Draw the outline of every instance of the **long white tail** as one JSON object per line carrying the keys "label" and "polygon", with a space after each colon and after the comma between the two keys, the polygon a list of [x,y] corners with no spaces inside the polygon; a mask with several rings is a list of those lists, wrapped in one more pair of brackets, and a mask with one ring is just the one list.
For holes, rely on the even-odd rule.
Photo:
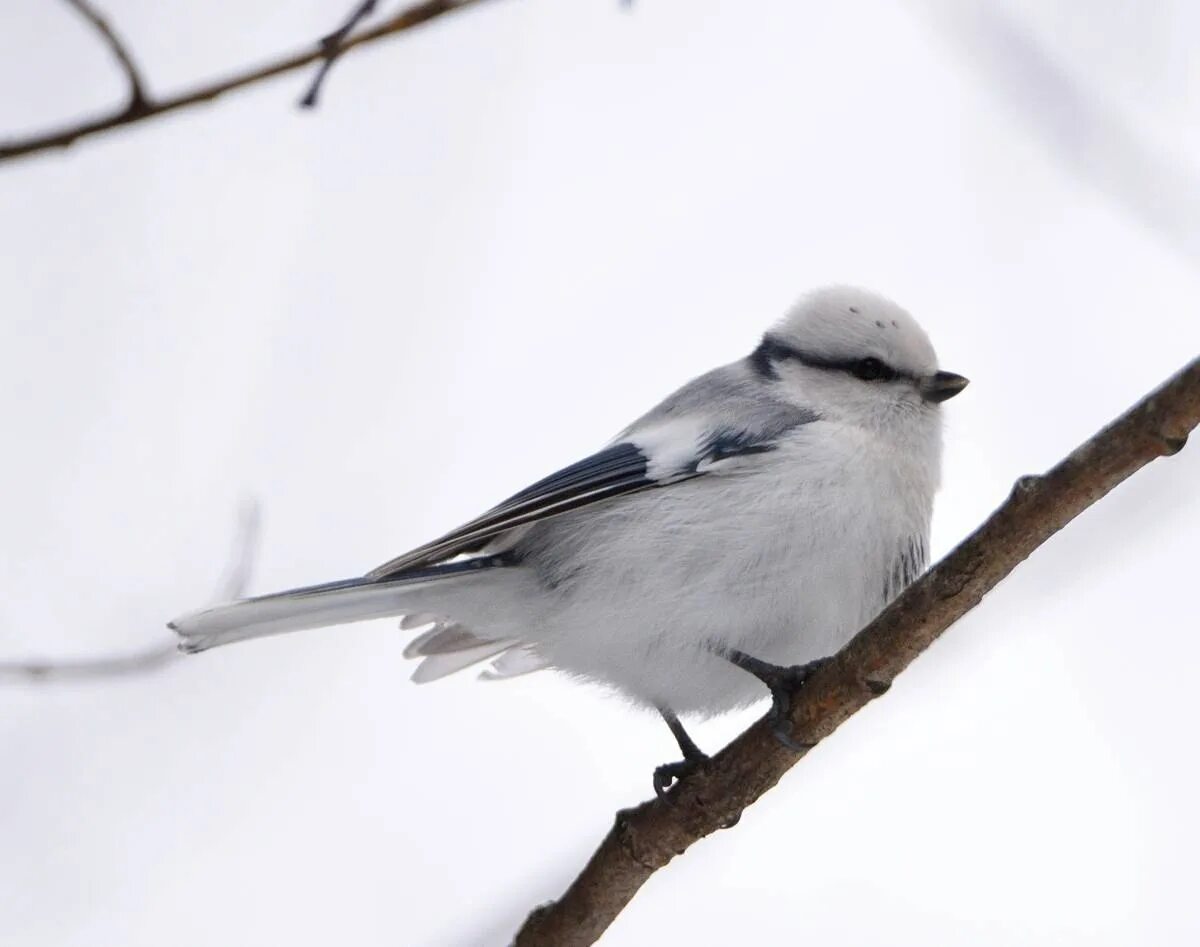
{"label": "long white tail", "polygon": [[180,650],[191,653],[243,640],[295,631],[400,615],[412,610],[405,601],[414,584],[410,580],[382,581],[363,578],[323,584],[224,604],[189,613],[168,624],[181,638]]}
{"label": "long white tail", "polygon": [[423,659],[412,677],[417,682],[431,681],[493,658],[489,679],[513,676],[546,666],[532,645],[524,639],[530,623],[530,603],[538,601],[537,582],[520,569],[507,568],[485,558],[439,565],[391,579],[359,578],[323,584],[237,601],[189,613],[168,624],[181,637],[180,650],[193,653],[244,640],[296,631],[388,617],[401,617],[400,630],[431,626],[408,645],[404,656]]}

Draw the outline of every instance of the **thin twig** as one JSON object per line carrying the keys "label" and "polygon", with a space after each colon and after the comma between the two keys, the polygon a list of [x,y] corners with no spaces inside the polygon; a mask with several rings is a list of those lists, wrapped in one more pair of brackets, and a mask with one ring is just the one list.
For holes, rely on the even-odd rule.
{"label": "thin twig", "polygon": [[118,62],[127,79],[129,88],[129,96],[125,111],[132,116],[145,112],[151,105],[138,69],[124,44],[101,14],[86,0],[65,0],[89,21],[102,38]]}
{"label": "thin twig", "polygon": [[324,57],[308,90],[298,104],[303,108],[315,108],[318,103],[319,94],[326,76],[333,64],[346,48],[344,44],[350,33],[375,10],[377,0],[363,0],[338,29],[324,37],[320,42]]}
{"label": "thin twig", "polygon": [[[0,681],[9,680],[38,683],[103,679],[143,674],[160,669],[181,656],[174,639],[125,654],[79,659],[35,659],[17,662],[0,662]],[[261,519],[258,504],[247,500],[240,512],[231,557],[214,596],[214,601],[222,602],[241,597],[249,585],[256,556]]]}
{"label": "thin twig", "polygon": [[242,502],[230,558],[213,598],[214,602],[225,602],[240,598],[245,594],[252,578],[261,530],[261,507],[257,500],[249,498]]}
{"label": "thin twig", "polygon": [[73,659],[34,659],[22,662],[0,662],[0,681],[9,680],[40,683],[106,679],[143,674],[160,669],[180,656],[175,644],[159,644],[126,654],[93,658]]}
{"label": "thin twig", "polygon": [[[1008,499],[983,525],[898,598],[796,693],[790,717],[796,742],[814,747],[859,709],[888,690],[897,675],[1047,539],[1126,478],[1156,458],[1177,452],[1200,421],[1200,361],[1199,357],[1044,475],[1020,478]],[[804,755],[787,750],[773,737],[765,720],[760,720],[662,799],[617,813],[615,824],[562,898],[532,911],[515,938],[514,947],[581,947],[595,942],[653,873],[705,836],[736,823],[744,810],[768,790]]]}
{"label": "thin twig", "polygon": [[[0,162],[51,149],[66,147],[81,139],[215,99],[228,92],[246,87],[301,68],[325,58],[327,52],[317,43],[261,66],[253,67],[175,95],[154,100],[142,111],[135,113],[124,107],[105,115],[27,137],[0,142]],[[414,28],[442,15],[477,5],[485,0],[427,0],[397,13],[368,30],[346,39],[341,45],[339,56],[352,49]]]}

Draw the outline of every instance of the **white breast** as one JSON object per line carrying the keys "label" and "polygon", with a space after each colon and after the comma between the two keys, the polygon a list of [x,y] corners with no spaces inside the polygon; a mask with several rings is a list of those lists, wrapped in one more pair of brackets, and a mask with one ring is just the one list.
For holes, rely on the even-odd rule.
{"label": "white breast", "polygon": [[936,470],[936,443],[931,476],[928,456],[905,457],[867,433],[824,421],[804,426],[777,449],[703,478],[636,495],[585,515],[567,515],[554,521],[552,553],[530,561],[549,593],[542,621],[525,635],[557,668],[614,686],[639,702],[686,712],[716,713],[766,696],[762,685],[712,652],[730,646],[777,664],[799,663],[833,653],[882,608],[897,558],[914,537],[927,538]]}

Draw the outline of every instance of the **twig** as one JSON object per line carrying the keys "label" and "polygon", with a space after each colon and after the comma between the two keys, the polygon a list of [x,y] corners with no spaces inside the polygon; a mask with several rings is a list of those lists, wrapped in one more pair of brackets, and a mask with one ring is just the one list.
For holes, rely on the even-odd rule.
{"label": "twig", "polygon": [[261,530],[261,508],[256,499],[245,499],[240,510],[230,559],[212,601],[223,602],[239,598],[244,595],[252,578]]}
{"label": "twig", "polygon": [[[171,640],[126,654],[93,658],[58,660],[36,659],[17,662],[0,662],[0,682],[7,679],[35,683],[104,679],[142,674],[162,668],[180,656],[175,640]],[[240,513],[231,558],[214,596],[214,601],[226,601],[243,596],[251,577],[258,543],[260,512],[257,503],[247,500]]]}
{"label": "twig", "polygon": [[[328,52],[319,43],[257,67],[253,67],[166,98],[152,99],[142,110],[135,112],[125,107],[102,116],[24,138],[0,142],[0,162],[51,149],[66,147],[81,139],[214,99],[228,92],[249,86],[301,68],[326,57]],[[485,0],[427,0],[397,13],[370,29],[346,39],[340,45],[339,56],[352,49],[414,28],[442,15],[475,5]]]}
{"label": "twig", "polygon": [[174,644],[160,644],[127,654],[95,658],[73,659],[35,659],[22,662],[0,662],[0,682],[7,679],[38,683],[106,679],[143,674],[160,668],[174,661],[180,654]]}
{"label": "twig", "polygon": [[338,29],[324,37],[320,42],[324,57],[308,90],[298,104],[303,108],[315,108],[318,103],[319,94],[325,78],[333,64],[340,56],[345,48],[344,42],[355,27],[375,11],[376,0],[363,0]]}
{"label": "twig", "polygon": [[[1047,539],[1126,478],[1157,457],[1177,452],[1200,421],[1200,361],[1199,357],[1044,475],[1020,478],[1008,499],[983,525],[896,600],[797,692],[791,715],[796,741],[813,747],[859,709],[883,693],[904,668]],[[710,764],[678,785],[665,800],[654,800],[618,813],[613,827],[561,899],[533,910],[516,936],[513,947],[579,947],[595,942],[653,873],[702,838],[737,822],[743,810],[765,793],[803,756],[783,748],[761,719],[713,758]]]}
{"label": "twig", "polygon": [[137,115],[149,107],[149,101],[139,71],[126,47],[110,26],[104,17],[86,0],[65,0],[89,21],[102,38],[118,62],[127,79],[129,87],[129,97],[125,112]]}

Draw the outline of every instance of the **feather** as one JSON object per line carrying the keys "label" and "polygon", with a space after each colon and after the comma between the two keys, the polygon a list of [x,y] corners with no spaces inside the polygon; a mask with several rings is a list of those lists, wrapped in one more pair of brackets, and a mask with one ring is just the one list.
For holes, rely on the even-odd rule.
{"label": "feather", "polygon": [[411,569],[481,549],[492,539],[513,528],[596,502],[655,485],[656,481],[647,476],[647,459],[634,444],[623,443],[614,445],[535,483],[472,521],[436,540],[389,561],[368,573],[373,579],[400,575]]}
{"label": "feather", "polygon": [[407,631],[425,627],[429,625],[434,624],[438,621],[438,616],[427,613],[412,613],[414,614],[402,615],[398,623],[400,630]]}
{"label": "feather", "polygon": [[368,573],[373,579],[400,576],[413,569],[479,550],[511,531],[595,504],[654,487],[664,487],[709,472],[715,464],[728,459],[771,450],[778,439],[796,426],[818,420],[815,413],[780,405],[755,428],[742,423],[734,427],[705,425],[703,418],[654,417],[649,424],[629,430],[629,439],[620,441],[531,485],[486,513],[438,539],[391,560]]}
{"label": "feather", "polygon": [[420,635],[408,644],[403,653],[406,658],[422,657],[467,650],[489,643],[488,639],[480,638],[459,624],[454,622],[439,625]]}
{"label": "feather", "polygon": [[[443,588],[453,602],[451,588],[480,579],[484,574],[504,572],[509,560],[489,556],[441,565],[411,572],[401,577],[383,580],[366,577],[316,585],[234,602],[190,613],[169,623],[169,627],[181,637],[180,650],[192,653],[239,641],[289,632],[401,615],[420,615],[423,610],[418,601],[431,587]],[[486,596],[487,588],[480,586],[475,597]]]}
{"label": "feather", "polygon": [[756,354],[707,373],[676,391],[598,452],[545,478],[457,529],[389,562],[366,577],[232,604],[176,620],[186,651],[291,630],[392,615],[415,636],[405,654],[421,659],[413,680],[427,682],[484,661],[483,679],[502,679],[546,667],[612,687],[646,706],[706,715],[745,705],[763,696],[760,683],[713,652],[732,647],[774,664],[803,663],[835,652],[918,573],[924,561],[941,453],[940,415],[922,387],[939,369],[929,340],[906,312],[871,294],[837,288],[812,295],[774,327]]}
{"label": "feather", "polygon": [[465,650],[442,654],[437,654],[424,658],[411,676],[411,680],[416,683],[427,683],[441,678],[487,659],[514,646],[517,642],[509,641],[490,641]]}
{"label": "feather", "polygon": [[539,656],[531,646],[512,647],[498,656],[479,675],[479,679],[485,681],[503,680],[533,672],[549,667],[549,662]]}

